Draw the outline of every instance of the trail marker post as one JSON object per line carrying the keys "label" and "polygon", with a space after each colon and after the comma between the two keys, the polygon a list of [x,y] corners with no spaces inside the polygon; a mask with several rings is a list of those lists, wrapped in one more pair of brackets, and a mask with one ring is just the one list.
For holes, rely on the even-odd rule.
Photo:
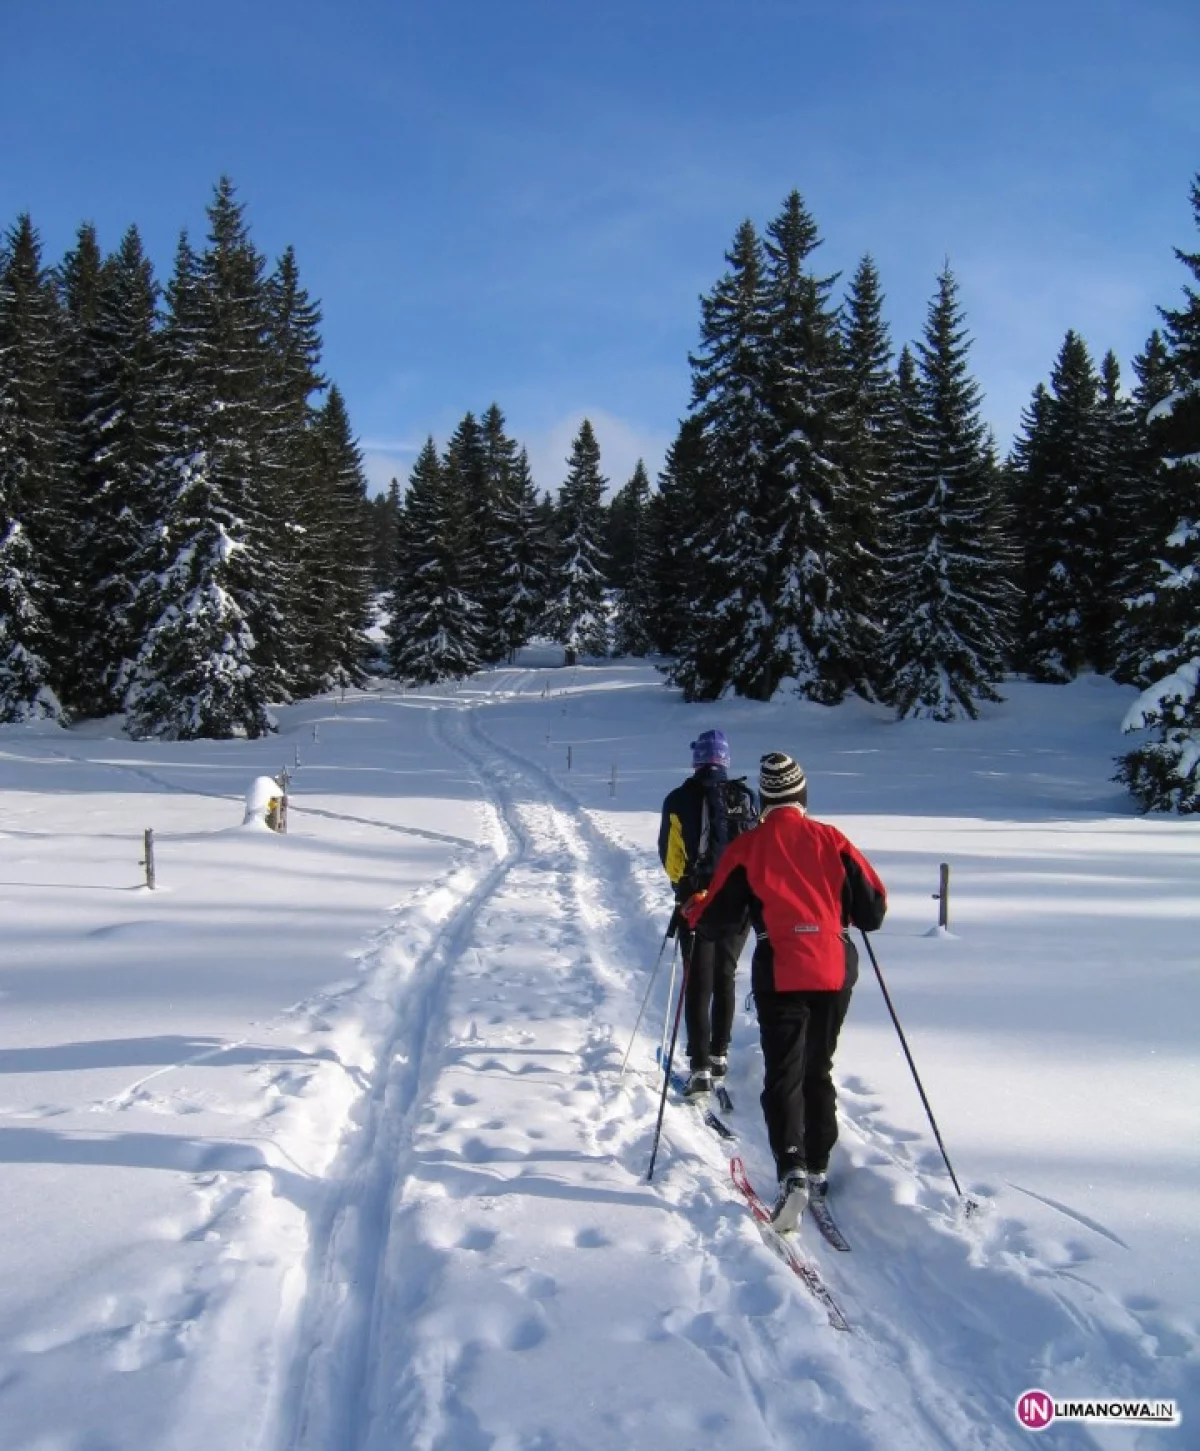
{"label": "trail marker post", "polygon": [[948,930],[949,922],[949,904],[950,864],[941,862],[939,869],[939,891],[931,895],[939,904],[938,927]]}

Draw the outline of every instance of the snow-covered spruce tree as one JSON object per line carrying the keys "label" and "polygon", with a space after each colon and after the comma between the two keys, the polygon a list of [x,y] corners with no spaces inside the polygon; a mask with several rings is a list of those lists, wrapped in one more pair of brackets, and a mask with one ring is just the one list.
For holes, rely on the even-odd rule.
{"label": "snow-covered spruce tree", "polygon": [[460,587],[458,492],[447,478],[430,437],[413,466],[398,532],[397,571],[387,632],[389,659],[393,675],[407,683],[419,685],[464,678],[478,668],[478,609]]}
{"label": "snow-covered spruce tree", "polygon": [[303,513],[305,541],[316,539],[317,547],[304,551],[302,581],[309,603],[320,602],[319,614],[310,616],[303,655],[304,683],[309,692],[361,684],[365,680],[364,664],[369,646],[366,632],[370,621],[371,565],[369,519],[363,462],[340,390],[334,384],[309,429],[309,457]]}
{"label": "snow-covered spruce tree", "polygon": [[1095,642],[1094,668],[1103,673],[1113,673],[1117,659],[1119,622],[1121,618],[1127,530],[1138,531],[1141,511],[1146,502],[1147,474],[1141,459],[1144,442],[1134,400],[1123,392],[1120,362],[1110,348],[1101,361],[1098,407],[1101,459],[1106,481],[1106,517],[1102,528],[1107,551],[1107,587],[1102,598],[1085,603],[1085,631]]}
{"label": "snow-covered spruce tree", "polygon": [[467,412],[447,442],[441,463],[444,486],[453,500],[451,516],[458,555],[458,585],[473,607],[476,658],[482,663],[486,651],[495,648],[494,623],[489,620],[486,601],[492,582],[489,555],[489,538],[492,527],[493,501],[482,426],[473,412]]}
{"label": "snow-covered spruce tree", "polygon": [[378,592],[385,592],[392,584],[397,544],[398,524],[402,508],[399,481],[393,476],[386,491],[373,497],[370,501],[372,524],[372,587]]}
{"label": "snow-covered spruce tree", "polygon": [[650,513],[650,483],[643,461],[639,459],[630,479],[616,497],[621,501],[622,524],[621,539],[627,554],[622,581],[618,586],[619,594],[614,626],[614,652],[619,655],[645,656],[653,649],[652,615],[654,606],[653,549]]}
{"label": "snow-covered spruce tree", "polygon": [[572,443],[567,474],[555,504],[558,523],[557,553],[550,576],[549,623],[554,639],[565,648],[568,664],[581,655],[605,655],[609,647],[605,576],[607,562],[603,546],[605,478],[600,471],[600,449],[590,422],[584,419]]}
{"label": "snow-covered spruce tree", "polygon": [[42,265],[40,243],[29,217],[23,214],[5,238],[0,251],[0,721],[13,722],[33,718],[65,719],[55,688],[62,666],[56,628],[63,573],[44,542],[63,529],[61,506],[61,447],[56,350],[58,319],[52,280]]}
{"label": "snow-covered spruce tree", "polygon": [[762,526],[768,568],[764,614],[754,664],[734,677],[740,693],[767,700],[785,676],[796,678],[801,693],[825,703],[836,703],[851,688],[868,694],[867,678],[875,647],[855,584],[859,548],[853,534],[855,512],[840,446],[850,430],[845,412],[841,348],[837,314],[828,302],[836,277],[818,277],[809,262],[822,239],[798,192],[792,192],[767,231],[764,295],[769,335],[767,369],[773,437]]}
{"label": "snow-covered spruce tree", "polygon": [[1023,602],[1020,663],[1037,680],[1062,683],[1073,678],[1085,667],[1101,668],[1109,648],[1107,611],[1102,603],[1112,595],[1111,464],[1102,426],[1100,381],[1085,343],[1075,332],[1068,330],[1052,371],[1049,390],[1039,393],[1025,416],[1026,431],[1017,450],[1016,486],[1023,548]]}
{"label": "snow-covered spruce tree", "polygon": [[768,596],[767,551],[771,542],[764,535],[769,466],[776,435],[770,406],[767,347],[769,329],[763,291],[764,256],[762,244],[751,221],[743,221],[726,256],[728,270],[701,303],[701,346],[689,359],[692,372],[692,406],[704,439],[703,502],[681,547],[692,574],[688,613],[669,678],[691,701],[716,699],[734,683],[742,693],[764,694],[778,669],[771,647],[773,624]]}
{"label": "snow-covered spruce tree", "polygon": [[684,420],[668,450],[656,491],[649,503],[652,604],[649,618],[654,651],[671,657],[681,649],[693,611],[693,597],[701,582],[697,579],[691,543],[697,532],[697,521],[707,520],[710,511],[703,482],[707,474],[707,448],[701,419],[696,414]]}
{"label": "snow-covered spruce tree", "polygon": [[1153,654],[1158,647],[1158,627],[1155,591],[1147,589],[1147,582],[1155,578],[1163,540],[1171,533],[1175,520],[1172,493],[1163,486],[1161,464],[1149,419],[1158,405],[1174,391],[1171,359],[1161,332],[1155,329],[1132,365],[1137,381],[1128,404],[1128,485],[1114,500],[1114,524],[1116,539],[1117,612],[1113,630],[1113,675],[1119,682],[1146,687],[1154,676]]}
{"label": "snow-covered spruce tree", "polygon": [[269,533],[269,569],[279,627],[275,632],[277,693],[311,694],[346,680],[339,674],[336,641],[340,632],[331,598],[337,557],[348,545],[329,529],[339,511],[332,497],[338,465],[322,455],[317,437],[318,398],[328,384],[321,372],[320,309],[301,284],[294,249],[287,247],[263,287],[265,349],[261,407],[263,416],[262,464],[259,488],[261,516],[272,523]]}
{"label": "snow-covered spruce tree", "polygon": [[527,467],[522,473],[519,445],[508,435],[506,421],[500,407],[493,402],[480,420],[482,466],[472,532],[476,536],[481,565],[475,580],[476,598],[481,610],[481,657],[489,663],[510,657],[526,640],[513,638],[517,617],[530,614],[528,566],[535,560],[521,534],[532,524],[524,509],[537,505]]}
{"label": "snow-covered spruce tree", "polygon": [[208,244],[200,259],[201,332],[198,367],[206,404],[203,434],[211,477],[229,505],[240,545],[229,560],[229,581],[239,608],[244,611],[254,637],[254,659],[267,699],[287,700],[293,692],[292,673],[297,657],[289,611],[288,548],[281,540],[286,519],[282,512],[277,470],[273,467],[278,438],[270,331],[270,302],[265,277],[265,260],[251,240],[243,205],[237,201],[231,180],[221,177],[207,211],[210,226]]}
{"label": "snow-covered spruce tree", "polygon": [[65,509],[64,557],[70,582],[67,592],[76,605],[62,616],[60,643],[63,665],[60,695],[73,714],[97,715],[93,668],[97,660],[85,647],[89,624],[104,622],[90,610],[88,578],[92,571],[93,484],[89,458],[103,445],[94,411],[98,371],[96,331],[103,260],[94,225],[86,223],[79,227],[75,247],[66,253],[55,274],[60,311],[55,343],[61,434],[61,459]]}
{"label": "snow-covered spruce tree", "polygon": [[[251,259],[231,259],[229,268],[197,258],[184,235],[177,250],[175,270],[167,290],[168,312],[163,336],[167,384],[171,400],[171,442],[157,482],[163,510],[155,530],[156,567],[140,580],[137,607],[150,621],[126,697],[127,729],[136,737],[229,739],[241,732],[254,739],[273,729],[267,705],[271,672],[262,668],[248,605],[254,601],[253,586],[267,561],[250,546],[251,531],[243,514],[247,493],[260,463],[258,419],[253,416],[252,379],[262,377],[256,339],[262,340],[250,317],[249,276],[257,275]],[[225,317],[214,289],[223,270],[228,270],[229,315]],[[221,360],[229,361],[229,378],[221,378]]]}
{"label": "snow-covered spruce tree", "polygon": [[850,639],[852,670],[846,675],[847,687],[871,697],[882,690],[881,648],[884,635],[883,542],[885,517],[890,510],[898,415],[893,351],[889,331],[883,316],[883,295],[878,271],[871,256],[864,256],[850,281],[841,315],[843,394],[841,406],[844,433],[838,445],[845,485],[840,514],[849,550],[838,563],[842,571],[838,583],[847,619],[857,622]]}
{"label": "snow-covered spruce tree", "polygon": [[522,448],[517,454],[513,471],[495,512],[496,553],[502,569],[499,579],[500,588],[495,619],[504,658],[511,662],[519,649],[529,641],[540,626],[546,613],[549,555],[544,524],[526,450]]}
{"label": "snow-covered spruce tree", "polygon": [[[1124,721],[1124,730],[1153,729],[1157,738],[1121,757],[1118,775],[1145,810],[1200,811],[1200,291],[1189,283],[1184,285],[1184,306],[1162,311],[1173,387],[1149,414],[1151,438],[1160,462],[1159,481],[1174,510],[1176,524],[1162,541],[1154,570],[1144,582],[1144,597],[1137,606],[1143,614],[1147,641],[1154,647],[1141,672],[1148,684]],[[1200,252],[1175,251],[1195,282],[1200,282]],[[1193,181],[1191,198],[1196,224],[1200,228],[1200,174]]]}
{"label": "snow-covered spruce tree", "polygon": [[1000,700],[996,686],[1005,671],[1015,599],[1012,552],[1004,534],[996,462],[980,413],[980,392],[968,368],[969,343],[953,275],[947,266],[939,277],[916,367],[906,349],[902,354],[898,381],[902,428],[897,469],[900,483],[888,585],[891,626],[884,649],[891,680],[890,695],[898,716],[947,720],[978,717],[980,700]]}
{"label": "snow-covered spruce tree", "polygon": [[71,699],[83,715],[106,715],[120,710],[148,622],[137,609],[139,581],[154,564],[151,530],[159,514],[157,484],[167,445],[166,399],[158,324],[159,290],[136,228],[130,227],[116,250],[94,274],[93,239],[82,229],[79,248],[63,265],[63,289],[69,323],[64,374],[65,409],[71,434],[77,515],[76,552],[81,603]]}
{"label": "snow-covered spruce tree", "polygon": [[640,521],[640,516],[648,502],[650,486],[643,462],[639,459],[633,475],[614,495],[606,510],[605,548],[608,559],[608,582],[610,587],[619,592],[625,588],[633,568],[634,556],[634,537]]}

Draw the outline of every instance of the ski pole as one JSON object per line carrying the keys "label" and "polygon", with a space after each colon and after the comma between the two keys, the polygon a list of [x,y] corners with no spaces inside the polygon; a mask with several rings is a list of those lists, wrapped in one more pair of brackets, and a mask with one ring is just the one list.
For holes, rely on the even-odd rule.
{"label": "ski pole", "polygon": [[676,1008],[669,1050],[663,1066],[663,1084],[649,1167],[647,1173],[647,1183],[652,1179],[660,1138],[667,1096],[670,1085],[670,1075],[686,990],[692,952],[695,940],[693,935],[692,945],[683,956],[683,965],[678,1002]]}
{"label": "ski pole", "polygon": [[[672,957],[664,1021],[657,1061],[660,1069],[664,1062],[667,1048],[671,1009],[674,993],[675,979],[679,954],[673,952]],[[681,941],[685,927],[681,919],[678,925],[679,936],[677,944]]]}
{"label": "ski pole", "polygon": [[963,1193],[947,1153],[939,1130],[885,982],[880,966],[866,932],[859,930],[869,955],[891,1017],[898,1035],[937,1143],[957,1194],[965,1203],[965,1211],[969,1216],[978,1206],[976,1201]]}
{"label": "ski pole", "polygon": [[[662,958],[676,918],[673,913],[658,953],[654,966],[633,1030],[627,1050],[622,1063],[619,1078],[623,1077],[636,1037],[661,965]],[[676,949],[678,945],[678,938],[676,938]]]}

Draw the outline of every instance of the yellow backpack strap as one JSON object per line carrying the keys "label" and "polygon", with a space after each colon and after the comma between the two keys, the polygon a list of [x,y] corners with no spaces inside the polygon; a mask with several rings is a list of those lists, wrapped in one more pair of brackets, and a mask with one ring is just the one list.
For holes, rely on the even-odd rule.
{"label": "yellow backpack strap", "polygon": [[678,884],[685,874],[688,866],[686,848],[684,843],[682,824],[678,814],[670,813],[670,826],[665,863],[665,868],[672,885]]}

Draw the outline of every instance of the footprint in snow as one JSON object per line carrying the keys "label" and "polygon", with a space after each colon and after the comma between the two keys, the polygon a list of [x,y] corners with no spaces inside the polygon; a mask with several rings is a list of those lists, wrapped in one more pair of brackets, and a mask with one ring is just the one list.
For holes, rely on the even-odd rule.
{"label": "footprint in snow", "polygon": [[466,1230],[459,1240],[456,1247],[462,1250],[476,1252],[482,1252],[492,1248],[498,1236],[497,1232],[477,1226],[472,1226]]}
{"label": "footprint in snow", "polygon": [[602,1248],[611,1245],[611,1240],[599,1228],[586,1228],[578,1233],[575,1238],[575,1247],[583,1249]]}

